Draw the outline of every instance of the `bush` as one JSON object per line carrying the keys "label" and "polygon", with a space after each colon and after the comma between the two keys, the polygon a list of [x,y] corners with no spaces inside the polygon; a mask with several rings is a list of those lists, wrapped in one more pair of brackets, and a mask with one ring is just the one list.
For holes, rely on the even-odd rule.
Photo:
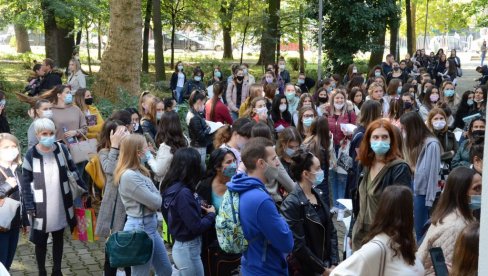
{"label": "bush", "polygon": [[[287,58],[287,63],[290,64],[290,65],[294,71],[299,71],[300,67],[300,61],[299,57],[292,57],[288,59]],[[307,61],[305,58],[304,63],[305,69],[307,66]]]}

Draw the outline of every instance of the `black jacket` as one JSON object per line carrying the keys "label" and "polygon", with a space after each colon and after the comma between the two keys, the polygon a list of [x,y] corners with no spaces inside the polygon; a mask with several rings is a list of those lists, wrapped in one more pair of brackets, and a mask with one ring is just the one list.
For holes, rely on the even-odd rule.
{"label": "black jacket", "polygon": [[41,92],[47,90],[49,90],[53,88],[57,85],[61,85],[62,83],[60,75],[56,73],[52,72],[50,72],[43,77],[38,88],[38,91],[36,92]]}
{"label": "black jacket", "polygon": [[182,92],[183,98],[188,100],[190,97],[191,93],[195,90],[205,90],[206,92],[206,88],[204,83],[203,80],[198,82],[197,82],[193,79],[186,82],[185,83],[183,87]]}
{"label": "black jacket", "polygon": [[[21,199],[19,188],[20,182],[18,178],[21,174],[21,170],[19,166],[15,172],[17,176],[17,180],[19,184],[13,188],[7,183],[5,178],[3,174],[0,174],[0,199],[8,197],[14,200],[20,201]],[[26,211],[21,204],[21,208],[18,208],[16,216],[13,219],[11,223],[11,229],[19,228],[22,226],[28,226],[29,223]],[[0,168],[8,177],[15,177],[13,173],[10,169],[5,168],[1,167]]]}
{"label": "black jacket", "polygon": [[207,125],[205,119],[197,112],[193,108],[189,110],[195,115],[190,119],[188,129],[191,142],[190,145],[193,147],[207,147],[212,141],[210,133],[211,128]]}
{"label": "black jacket", "polygon": [[[170,88],[173,92],[176,89],[178,80],[178,72],[173,72],[172,76],[171,77],[170,84]],[[186,75],[182,70],[182,72],[184,76],[184,84],[186,81]]]}
{"label": "black jacket", "polygon": [[289,194],[283,202],[281,206],[281,210],[284,217],[293,232],[294,242],[293,255],[301,265],[302,275],[312,275],[315,273],[323,273],[325,267],[338,264],[339,260],[338,255],[338,249],[337,232],[329,215],[330,211],[328,206],[322,199],[321,192],[313,188],[312,190],[323,209],[327,217],[325,225],[320,220],[317,213],[306,197],[301,187],[298,184],[294,191]]}

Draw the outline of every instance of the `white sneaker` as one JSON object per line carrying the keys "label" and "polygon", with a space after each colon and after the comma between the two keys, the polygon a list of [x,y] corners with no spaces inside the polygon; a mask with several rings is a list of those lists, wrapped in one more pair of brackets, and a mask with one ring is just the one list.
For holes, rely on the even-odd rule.
{"label": "white sneaker", "polygon": [[344,215],[345,211],[343,210],[338,210],[337,217],[337,221],[343,221],[344,217]]}

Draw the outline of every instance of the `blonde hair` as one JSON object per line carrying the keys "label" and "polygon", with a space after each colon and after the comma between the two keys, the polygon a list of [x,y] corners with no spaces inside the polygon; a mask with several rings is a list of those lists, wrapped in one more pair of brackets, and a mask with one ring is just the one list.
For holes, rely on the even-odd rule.
{"label": "blonde hair", "polygon": [[371,98],[372,97],[372,93],[373,93],[375,89],[379,87],[382,88],[383,92],[384,93],[385,93],[385,89],[384,87],[380,85],[375,82],[373,82],[368,89],[368,94]]}
{"label": "blonde hair", "polygon": [[127,170],[131,169],[140,171],[144,175],[149,176],[150,174],[147,168],[141,162],[139,156],[139,152],[144,151],[144,145],[147,143],[143,135],[135,134],[130,134],[122,139],[118,161],[116,167],[114,171],[114,185],[117,186],[119,185],[122,174]]}
{"label": "blonde hair", "polygon": [[70,62],[73,62],[75,65],[76,69],[74,73],[75,73],[81,70],[81,64],[79,60],[75,58],[70,59]]}
{"label": "blonde hair", "polygon": [[18,156],[17,157],[13,162],[17,164],[21,164],[22,162],[21,153],[20,155],[21,150],[20,145],[18,140],[14,135],[7,133],[0,133],[0,144],[3,140],[7,140],[12,142],[15,143],[16,146],[19,152]]}

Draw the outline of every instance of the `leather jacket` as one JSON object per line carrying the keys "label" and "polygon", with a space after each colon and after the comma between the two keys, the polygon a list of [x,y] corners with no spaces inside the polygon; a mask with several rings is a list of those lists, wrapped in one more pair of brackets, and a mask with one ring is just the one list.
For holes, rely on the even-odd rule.
{"label": "leather jacket", "polygon": [[210,132],[211,128],[207,125],[205,119],[197,112],[192,108],[190,109],[194,116],[190,120],[188,127],[188,130],[191,142],[190,145],[197,148],[206,147],[211,144],[213,140]]}
{"label": "leather jacket", "polygon": [[317,213],[305,195],[300,185],[297,185],[294,191],[291,192],[282,203],[281,208],[282,214],[289,225],[293,233],[294,241],[293,257],[296,257],[301,265],[302,275],[313,275],[313,273],[323,273],[326,268],[339,263],[337,233],[329,214],[330,214],[329,206],[322,199],[322,191],[314,188],[312,190],[324,211],[326,216],[326,224],[322,223]]}

